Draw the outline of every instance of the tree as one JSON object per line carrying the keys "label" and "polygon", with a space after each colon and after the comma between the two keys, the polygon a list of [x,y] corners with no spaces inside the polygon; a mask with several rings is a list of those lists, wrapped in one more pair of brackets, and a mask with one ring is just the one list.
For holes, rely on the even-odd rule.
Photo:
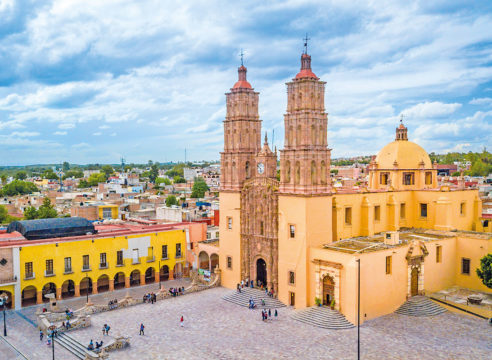
{"label": "tree", "polygon": [[25,181],[19,180],[15,180],[10,183],[4,186],[1,190],[0,195],[7,196],[11,196],[28,194],[39,191],[38,190],[38,189],[33,183]]}
{"label": "tree", "polygon": [[88,181],[89,186],[96,186],[100,183],[106,182],[107,179],[105,173],[94,173],[89,176]]}
{"label": "tree", "polygon": [[176,197],[173,195],[169,195],[166,199],[166,205],[167,207],[171,207],[173,205],[178,205],[178,201]]}
{"label": "tree", "polygon": [[62,168],[63,172],[67,172],[70,168],[70,164],[69,163],[65,161],[64,163],[63,161]]}
{"label": "tree", "polygon": [[72,178],[82,178],[84,175],[82,170],[78,169],[74,169],[72,170],[68,170],[63,177],[63,179]]}
{"label": "tree", "polygon": [[485,286],[492,289],[492,254],[487,254],[487,255],[483,257],[480,261],[480,268],[476,269],[477,274],[478,276],[482,281]]}
{"label": "tree", "polygon": [[173,179],[173,181],[175,184],[180,183],[186,183],[186,180],[182,177],[178,175],[179,176],[175,176]]}
{"label": "tree", "polygon": [[167,178],[164,178],[158,177],[155,182],[156,185],[160,185],[162,184],[167,185],[171,185],[171,181]]}
{"label": "tree", "polygon": [[38,218],[38,213],[35,207],[30,206],[30,207],[25,208],[24,213],[24,219],[29,220],[30,220]]}
{"label": "tree", "polygon": [[51,169],[48,169],[43,172],[42,177],[46,179],[54,180],[58,179],[58,175]]}
{"label": "tree", "polygon": [[27,178],[27,174],[26,171],[18,171],[15,175],[15,179],[20,180],[24,180]]}
{"label": "tree", "polygon": [[2,224],[6,222],[9,215],[8,216],[8,211],[6,207],[2,205],[0,205],[0,224]]}
{"label": "tree", "polygon": [[7,176],[6,174],[2,174],[0,177],[2,185],[6,185],[7,183]]}
{"label": "tree", "polygon": [[194,182],[192,190],[191,198],[202,198],[205,196],[205,192],[209,190],[209,188],[204,179],[200,177],[196,177]]}
{"label": "tree", "polygon": [[90,184],[84,179],[82,179],[79,181],[78,188],[86,188],[90,187]]}
{"label": "tree", "polygon": [[37,211],[38,218],[42,219],[49,218],[54,218],[58,216],[58,214],[56,210],[51,203],[50,199],[47,197],[45,197],[42,204]]}
{"label": "tree", "polygon": [[154,164],[150,166],[152,167],[151,168],[149,172],[149,178],[150,182],[155,183],[156,180],[158,176],[159,171],[158,169],[158,165]]}
{"label": "tree", "polygon": [[112,174],[113,174],[114,170],[112,166],[110,165],[106,165],[102,166],[101,170],[103,171],[107,178],[108,177]]}
{"label": "tree", "polygon": [[458,171],[454,172],[450,175],[454,177],[460,176],[460,172]]}

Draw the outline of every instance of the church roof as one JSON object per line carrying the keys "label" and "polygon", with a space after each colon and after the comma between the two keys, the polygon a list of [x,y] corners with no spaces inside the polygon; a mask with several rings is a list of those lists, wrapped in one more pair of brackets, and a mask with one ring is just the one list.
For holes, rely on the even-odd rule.
{"label": "church roof", "polygon": [[422,147],[415,143],[410,141],[394,141],[384,146],[375,159],[379,169],[393,169],[396,161],[399,169],[417,169],[421,167],[420,163],[423,163],[425,169],[429,169],[433,167],[429,156],[425,150]]}
{"label": "church roof", "polygon": [[252,89],[252,87],[248,81],[246,79],[247,68],[245,66],[241,65],[238,69],[238,81],[234,84],[233,89],[241,89],[239,88],[246,89]]}
{"label": "church roof", "polygon": [[297,80],[303,79],[307,79],[309,78],[318,80],[319,78],[312,72],[311,67],[311,56],[305,53],[303,53],[301,57],[301,69],[294,79]]}

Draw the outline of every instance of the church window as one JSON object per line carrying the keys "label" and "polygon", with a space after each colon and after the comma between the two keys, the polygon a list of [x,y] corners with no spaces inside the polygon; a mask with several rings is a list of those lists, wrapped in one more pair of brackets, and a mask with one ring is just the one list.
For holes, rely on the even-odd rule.
{"label": "church window", "polygon": [[403,184],[406,185],[414,185],[414,173],[412,172],[404,172],[403,175]]}
{"label": "church window", "polygon": [[463,201],[460,205],[460,215],[463,215],[464,217],[466,210],[466,203],[464,202]]}
{"label": "church window", "polygon": [[346,207],[345,210],[345,224],[347,225],[351,225],[352,223],[352,208],[350,207]]}
{"label": "church window", "polygon": [[293,224],[289,225],[290,238],[295,238],[295,225],[291,225]]}
{"label": "church window", "polygon": [[432,183],[432,172],[426,172],[425,175],[425,184],[427,185],[431,185]]}
{"label": "church window", "polygon": [[389,173],[385,172],[380,174],[380,184],[383,185],[387,185],[388,183],[389,177]]}
{"label": "church window", "polygon": [[317,178],[316,163],[317,162],[313,161],[311,163],[311,181],[312,185],[316,185],[317,183]]}
{"label": "church window", "polygon": [[228,229],[232,229],[232,217],[227,217],[227,223]]}
{"label": "church window", "polygon": [[285,181],[286,183],[290,183],[291,179],[291,166],[290,161],[286,161],[285,166],[286,167],[285,172]]}
{"label": "church window", "polygon": [[246,178],[249,179],[251,177],[250,164],[249,160],[248,162],[247,160],[245,166]]}
{"label": "church window", "polygon": [[289,283],[290,285],[294,285],[295,283],[295,273],[293,271],[289,271]]}
{"label": "church window", "polygon": [[316,145],[316,129],[315,125],[312,125],[311,128],[311,145]]}
{"label": "church window", "polygon": [[301,134],[302,136],[301,129],[301,125],[298,125],[296,135],[296,146],[299,147],[300,147],[301,143]]}
{"label": "church window", "polygon": [[293,128],[294,127],[290,126],[288,136],[288,146],[293,146],[293,132],[294,134]]}
{"label": "church window", "polygon": [[470,275],[470,259],[464,258],[462,258],[461,261],[461,273],[465,275]]}
{"label": "church window", "polygon": [[327,180],[327,172],[326,165],[324,161],[322,161],[321,164],[321,182],[322,184],[326,184]]}
{"label": "church window", "polygon": [[295,167],[295,184],[300,184],[300,163],[298,162],[296,162]]}
{"label": "church window", "polygon": [[260,221],[260,235],[264,235],[264,222],[262,221]]}
{"label": "church window", "polygon": [[232,258],[231,256],[227,256],[227,267],[228,269],[232,269]]}
{"label": "church window", "polygon": [[391,274],[392,270],[392,256],[386,256],[386,274]]}
{"label": "church window", "polygon": [[236,164],[234,161],[232,164],[232,180],[233,182],[237,181],[236,165]]}
{"label": "church window", "polygon": [[427,204],[425,203],[421,203],[420,206],[420,217],[423,218],[427,218],[428,209],[427,208]]}
{"label": "church window", "polygon": [[324,145],[324,133],[323,128],[321,125],[319,128],[319,145]]}
{"label": "church window", "polygon": [[437,245],[436,248],[436,263],[441,263],[442,261],[442,247],[441,245]]}
{"label": "church window", "polygon": [[380,209],[380,205],[376,205],[374,208],[374,220],[376,221],[380,221],[380,215],[381,217],[380,211],[381,213]]}
{"label": "church window", "polygon": [[406,217],[406,205],[405,203],[401,203],[400,206],[400,219],[405,219]]}

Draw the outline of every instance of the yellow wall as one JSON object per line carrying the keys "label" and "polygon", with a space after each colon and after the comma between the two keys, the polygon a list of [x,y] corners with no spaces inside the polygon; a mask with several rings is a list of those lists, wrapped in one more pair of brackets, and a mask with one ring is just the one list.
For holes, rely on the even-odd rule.
{"label": "yellow wall", "polygon": [[98,206],[98,217],[99,219],[103,219],[103,209],[111,208],[112,219],[118,219],[118,205],[112,205],[108,204],[106,205],[102,205]]}
{"label": "yellow wall", "polygon": [[[221,285],[228,288],[236,288],[236,285],[241,282],[241,269],[240,256],[241,252],[240,239],[240,192],[220,192],[220,224],[219,222],[220,243],[219,264],[221,271]],[[227,267],[227,256],[232,257],[232,269]],[[232,217],[232,229],[228,229],[228,218]]]}
{"label": "yellow wall", "polygon": [[[186,244],[185,230],[171,230],[161,232],[112,237],[70,241],[56,243],[23,246],[20,253],[21,290],[30,285],[34,285],[39,293],[44,285],[51,282],[55,283],[57,288],[61,288],[63,283],[67,280],[73,280],[76,286],[87,276],[92,280],[94,287],[100,275],[108,275],[112,280],[117,273],[123,272],[127,278],[133,270],[139,270],[142,275],[149,267],[153,267],[155,272],[159,272],[159,261],[161,257],[161,245],[168,245],[168,260],[161,260],[160,267],[167,265],[172,272],[176,262],[185,260]],[[156,261],[147,262],[148,250],[139,251],[140,264],[132,264],[132,259],[124,258],[124,266],[117,266],[117,250],[133,250],[128,246],[132,239],[142,239],[145,238],[150,239],[150,244],[153,248],[153,253]],[[25,262],[32,262],[35,279],[25,280]],[[53,259],[54,276],[45,277],[46,262],[49,259]],[[71,257],[73,273],[64,274],[64,257]],[[91,271],[82,271],[83,255],[89,255]],[[107,269],[99,269],[100,253],[106,253]],[[176,244],[180,242],[182,255],[179,259],[175,259]]]}
{"label": "yellow wall", "polygon": [[[482,282],[476,273],[476,269],[480,267],[480,259],[488,254],[492,253],[492,239],[481,239],[477,237],[467,237],[466,234],[460,234],[457,239],[456,250],[455,270],[456,278],[456,284],[463,287],[475,289],[490,293],[490,290]],[[466,258],[470,259],[470,275],[461,274],[461,258]]]}

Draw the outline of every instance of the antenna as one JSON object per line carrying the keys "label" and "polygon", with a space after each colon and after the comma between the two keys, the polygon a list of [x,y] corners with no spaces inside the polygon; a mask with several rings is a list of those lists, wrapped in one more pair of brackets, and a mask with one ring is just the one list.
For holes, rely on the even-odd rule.
{"label": "antenna", "polygon": [[242,48],[240,53],[241,61],[241,66],[243,66],[244,54],[243,50]]}
{"label": "antenna", "polygon": [[308,33],[306,33],[306,37],[302,40],[304,40],[304,53],[307,54],[308,44],[308,40],[309,42],[310,38],[308,38]]}

